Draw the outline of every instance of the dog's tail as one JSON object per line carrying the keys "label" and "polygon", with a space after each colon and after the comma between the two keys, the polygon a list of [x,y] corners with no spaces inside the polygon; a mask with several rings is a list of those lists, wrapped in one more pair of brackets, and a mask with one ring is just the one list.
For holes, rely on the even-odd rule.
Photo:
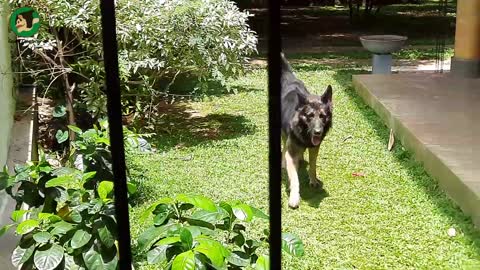
{"label": "dog's tail", "polygon": [[281,52],[281,58],[282,72],[288,72],[293,73],[292,69],[290,65],[283,52]]}

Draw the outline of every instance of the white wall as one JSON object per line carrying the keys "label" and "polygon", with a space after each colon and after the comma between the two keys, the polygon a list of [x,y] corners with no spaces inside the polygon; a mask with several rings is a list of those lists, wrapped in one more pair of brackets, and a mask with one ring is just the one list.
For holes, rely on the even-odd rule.
{"label": "white wall", "polygon": [[13,78],[11,72],[11,63],[10,46],[8,42],[8,30],[9,32],[8,19],[9,14],[7,1],[0,1],[0,166],[2,167],[6,162],[10,139],[12,124],[13,126],[14,101],[13,89]]}
{"label": "white wall", "polygon": [[[11,63],[10,46],[8,42],[8,34],[9,30],[8,21],[9,11],[7,1],[0,1],[0,168],[2,169],[6,163],[10,143],[13,120],[14,109],[15,104],[13,88],[13,77],[11,71]],[[0,269],[13,269],[10,262],[10,255],[17,241],[17,240],[11,231],[0,238]],[[0,226],[10,223],[10,213],[14,204],[13,202],[4,191],[0,191]]]}

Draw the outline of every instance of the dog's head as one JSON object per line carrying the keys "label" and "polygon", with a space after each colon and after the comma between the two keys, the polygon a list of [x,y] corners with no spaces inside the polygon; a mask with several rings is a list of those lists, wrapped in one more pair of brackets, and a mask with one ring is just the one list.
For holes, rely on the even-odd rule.
{"label": "dog's head", "polygon": [[332,88],[329,84],[327,88],[321,96],[315,95],[311,95],[305,96],[301,95],[299,96],[300,102],[300,107],[298,108],[299,114],[299,120],[303,125],[307,127],[307,131],[310,138],[311,142],[314,146],[318,146],[330,128],[332,123]]}

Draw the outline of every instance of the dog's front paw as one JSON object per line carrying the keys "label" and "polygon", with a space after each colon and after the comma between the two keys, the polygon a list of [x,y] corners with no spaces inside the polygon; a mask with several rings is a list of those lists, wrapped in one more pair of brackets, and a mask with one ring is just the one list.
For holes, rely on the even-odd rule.
{"label": "dog's front paw", "polygon": [[314,178],[310,178],[309,186],[312,188],[321,188],[323,187],[323,183],[320,179]]}
{"label": "dog's front paw", "polygon": [[292,194],[289,199],[288,204],[290,208],[294,209],[298,208],[300,202],[300,198],[299,194]]}

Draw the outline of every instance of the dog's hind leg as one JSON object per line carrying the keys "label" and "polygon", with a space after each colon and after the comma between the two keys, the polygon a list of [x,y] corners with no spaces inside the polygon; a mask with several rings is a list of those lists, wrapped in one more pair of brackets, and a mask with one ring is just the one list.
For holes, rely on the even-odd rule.
{"label": "dog's hind leg", "polygon": [[298,171],[298,152],[293,151],[293,156],[289,148],[285,153],[285,158],[286,166],[289,182],[290,192],[288,204],[290,208],[298,208],[300,200],[299,184]]}
{"label": "dog's hind leg", "polygon": [[313,148],[309,148],[309,181],[310,179],[309,185],[313,188],[318,188],[322,186],[322,182],[317,178],[316,171],[316,166],[319,149],[319,146]]}

